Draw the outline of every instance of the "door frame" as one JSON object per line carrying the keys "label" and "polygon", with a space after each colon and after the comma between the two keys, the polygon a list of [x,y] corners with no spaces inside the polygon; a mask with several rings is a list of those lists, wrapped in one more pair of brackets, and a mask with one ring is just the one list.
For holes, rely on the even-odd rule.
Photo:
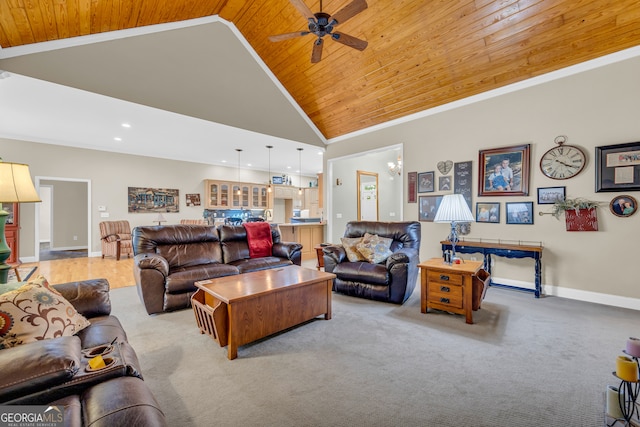
{"label": "door frame", "polygon": [[[88,248],[87,253],[88,258],[92,256],[92,240],[91,205],[92,201],[91,192],[91,179],[68,178],[60,177],[35,176],[35,187],[37,192],[39,192],[40,186],[40,182],[44,180],[47,181],[75,182],[83,182],[87,184],[87,204],[86,208],[87,214],[87,244]],[[39,262],[40,250],[39,251],[40,243],[40,226],[39,222],[40,212],[40,203],[35,203],[34,231],[34,262]]]}

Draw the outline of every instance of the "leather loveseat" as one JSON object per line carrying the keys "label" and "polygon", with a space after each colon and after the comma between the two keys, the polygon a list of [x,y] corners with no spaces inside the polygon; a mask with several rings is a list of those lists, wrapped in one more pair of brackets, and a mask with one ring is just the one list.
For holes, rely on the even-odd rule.
{"label": "leather loveseat", "polygon": [[[142,378],[138,360],[133,348],[128,344],[127,336],[118,319],[110,314],[109,283],[105,278],[62,284],[53,286],[77,311],[89,320],[90,325],[73,335],[35,341],[0,350],[0,405],[43,405],[56,406],[64,417],[64,426],[167,426],[165,417],[156,400]],[[89,350],[97,354],[102,350],[108,350],[111,343],[111,351],[103,356],[105,362],[115,362],[103,370],[88,371]]]}
{"label": "leather loveseat", "polygon": [[197,290],[194,283],[197,281],[284,266],[293,264],[300,265],[302,244],[281,242],[280,233],[277,225],[271,224],[271,235],[273,243],[271,256],[251,258],[247,238],[247,233],[244,226],[223,225],[215,226],[186,225],[146,226],[135,227],[133,231],[134,261],[134,274],[139,296],[148,314],[177,310],[191,307],[191,296]]}
{"label": "leather loveseat", "polygon": [[366,233],[385,238],[391,239],[389,250],[391,254],[380,263],[372,263],[368,261],[349,261],[344,245],[327,246],[323,248],[323,254],[325,271],[335,274],[333,289],[336,292],[358,297],[399,304],[403,304],[413,292],[417,282],[421,231],[420,222],[390,222],[352,221],[347,224],[344,237],[348,239],[364,237]]}

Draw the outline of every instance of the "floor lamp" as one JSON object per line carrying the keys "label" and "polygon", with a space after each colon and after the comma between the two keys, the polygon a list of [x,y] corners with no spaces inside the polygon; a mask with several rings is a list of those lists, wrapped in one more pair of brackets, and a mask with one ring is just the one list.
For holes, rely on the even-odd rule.
{"label": "floor lamp", "polygon": [[434,222],[445,222],[451,224],[451,230],[448,239],[452,247],[451,263],[456,262],[455,247],[458,242],[458,233],[456,229],[456,224],[462,222],[474,222],[474,218],[462,194],[452,194],[450,195],[445,195],[434,218]]}
{"label": "floor lamp", "polygon": [[8,274],[11,266],[6,264],[6,260],[10,258],[11,250],[7,244],[5,236],[5,228],[6,220],[9,214],[6,210],[2,209],[2,203],[18,203],[41,202],[33,184],[29,170],[29,165],[23,164],[4,162],[0,158],[0,284],[5,284],[8,280]]}

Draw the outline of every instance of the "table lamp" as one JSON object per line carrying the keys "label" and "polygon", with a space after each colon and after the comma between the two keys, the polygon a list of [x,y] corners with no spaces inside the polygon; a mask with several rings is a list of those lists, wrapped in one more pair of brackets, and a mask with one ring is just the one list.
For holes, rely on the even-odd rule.
{"label": "table lamp", "polygon": [[8,280],[8,274],[11,266],[6,264],[6,260],[10,257],[11,251],[6,242],[5,233],[5,228],[6,220],[9,214],[6,210],[2,209],[2,203],[18,203],[41,202],[32,181],[28,165],[15,163],[3,162],[0,158],[0,264],[0,284],[5,284]]}
{"label": "table lamp", "polygon": [[448,239],[452,246],[452,252],[451,263],[455,262],[455,247],[459,240],[457,235],[456,224],[460,222],[474,222],[474,218],[462,194],[454,194],[450,195],[445,195],[434,218],[434,222],[447,222],[451,223],[451,230]]}
{"label": "table lamp", "polygon": [[162,222],[166,222],[167,221],[161,213],[158,213],[158,214],[154,219],[153,221],[158,223],[159,227],[160,226]]}

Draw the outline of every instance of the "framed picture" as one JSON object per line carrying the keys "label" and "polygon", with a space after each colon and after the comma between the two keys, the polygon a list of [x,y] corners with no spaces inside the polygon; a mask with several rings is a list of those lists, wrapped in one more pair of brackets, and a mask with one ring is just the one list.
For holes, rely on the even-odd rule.
{"label": "framed picture", "polygon": [[418,174],[418,193],[435,192],[434,179],[434,172],[432,171],[430,172],[424,172]]}
{"label": "framed picture", "polygon": [[633,191],[640,191],[640,142],[629,143],[596,147],[596,192]]}
{"label": "framed picture", "polygon": [[626,217],[630,216],[635,213],[638,207],[637,201],[634,197],[627,195],[621,195],[613,198],[610,203],[610,209],[613,214],[619,217]]}
{"label": "framed picture", "polygon": [[506,206],[506,224],[533,224],[533,202],[509,202],[505,204]]}
{"label": "framed picture", "polygon": [[15,213],[17,209],[16,209],[18,205],[17,203],[3,203],[2,206],[3,209],[8,212],[8,215],[5,222],[6,224],[10,225],[14,224]]}
{"label": "framed picture", "polygon": [[284,180],[282,176],[273,176],[272,179],[272,183],[275,184],[283,184],[284,182]]}
{"label": "framed picture", "polygon": [[135,213],[168,212],[179,212],[179,189],[152,188],[146,187],[128,187],[128,213]]}
{"label": "framed picture", "polygon": [[441,176],[443,177],[439,177],[439,182],[438,191],[449,191],[452,189],[451,180],[451,176]]}
{"label": "framed picture", "polygon": [[530,144],[485,150],[479,151],[479,167],[478,196],[528,196],[530,161]]}
{"label": "framed picture", "polygon": [[553,204],[557,201],[565,199],[566,188],[564,185],[559,187],[542,187],[537,189],[537,204]]}
{"label": "framed picture", "polygon": [[186,206],[201,206],[200,194],[196,193],[194,194],[186,194]]}
{"label": "framed picture", "polygon": [[409,172],[408,175],[408,192],[407,196],[408,196],[407,202],[410,203],[416,203],[417,201],[417,172]]}
{"label": "framed picture", "polygon": [[419,196],[419,221],[433,222],[434,219],[443,197],[444,196],[437,196]]}
{"label": "framed picture", "polygon": [[483,203],[485,202],[476,202],[476,222],[493,223],[500,223],[500,202]]}

